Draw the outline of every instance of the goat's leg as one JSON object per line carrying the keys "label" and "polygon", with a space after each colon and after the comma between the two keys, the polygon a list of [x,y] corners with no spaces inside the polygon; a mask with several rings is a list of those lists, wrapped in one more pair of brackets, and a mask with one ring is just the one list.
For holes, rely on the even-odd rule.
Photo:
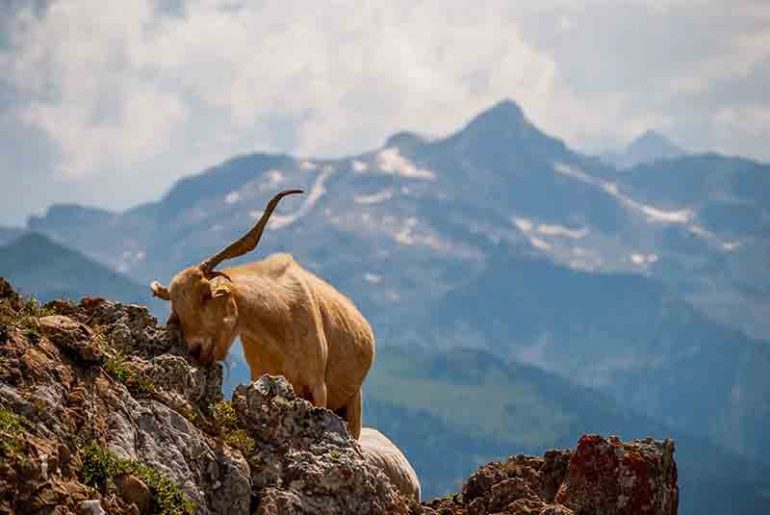
{"label": "goat's leg", "polygon": [[312,404],[318,407],[327,407],[327,388],[324,382],[316,385],[311,388],[311,400]]}
{"label": "goat's leg", "polygon": [[360,388],[344,408],[345,419],[348,425],[349,431],[352,437],[357,440],[360,436],[362,425],[362,393]]}

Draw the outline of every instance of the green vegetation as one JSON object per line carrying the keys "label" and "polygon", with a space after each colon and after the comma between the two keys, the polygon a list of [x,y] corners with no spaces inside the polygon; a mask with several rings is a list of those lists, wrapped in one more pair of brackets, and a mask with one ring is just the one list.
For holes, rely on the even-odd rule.
{"label": "green vegetation", "polygon": [[83,449],[83,466],[81,470],[81,479],[84,484],[96,488],[104,493],[115,490],[114,478],[124,474],[134,474],[142,480],[150,490],[153,504],[151,512],[166,515],[180,515],[194,513],[196,507],[194,503],[181,488],[163,473],[152,467],[142,464],[135,460],[122,459],[95,441],[91,441]]}
{"label": "green vegetation", "polygon": [[24,440],[22,422],[21,417],[10,411],[6,410],[0,410],[0,455],[9,458],[23,458],[22,452],[24,447]]}
{"label": "green vegetation", "polygon": [[253,452],[256,444],[253,438],[249,436],[246,431],[238,427],[238,419],[231,402],[224,400],[212,406],[211,410],[214,423],[225,443],[247,455]]}
{"label": "green vegetation", "polygon": [[52,310],[42,305],[34,298],[27,298],[19,307],[13,307],[6,305],[0,306],[0,325],[13,326],[20,329],[29,337],[39,337],[39,329],[38,318],[54,314]]}
{"label": "green vegetation", "polygon": [[127,360],[122,353],[118,352],[106,359],[104,363],[104,369],[108,374],[128,387],[132,392],[144,395],[150,394],[154,391],[155,387],[154,383],[138,368]]}

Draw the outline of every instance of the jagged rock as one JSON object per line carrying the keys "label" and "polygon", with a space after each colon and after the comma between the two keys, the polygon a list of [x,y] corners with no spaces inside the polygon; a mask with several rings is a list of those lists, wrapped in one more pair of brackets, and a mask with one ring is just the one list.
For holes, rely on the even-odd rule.
{"label": "jagged rock", "polygon": [[236,387],[232,402],[242,428],[255,440],[257,450],[249,456],[254,489],[264,489],[260,497],[266,504],[259,513],[315,513],[324,514],[347,513],[396,514],[409,512],[406,503],[380,470],[366,461],[358,444],[351,438],[343,421],[330,411],[312,406],[309,402],[297,398],[290,385],[283,377],[263,376],[257,382]]}
{"label": "jagged rock", "polygon": [[489,513],[505,513],[519,515],[571,515],[580,514],[603,515],[633,515],[640,514],[673,515],[677,514],[678,498],[676,467],[673,457],[673,441],[637,440],[624,443],[614,437],[606,438],[596,435],[582,436],[575,451],[563,450],[547,451],[543,458],[513,456],[502,462],[493,462],[483,466],[468,478],[463,487],[462,494],[443,498],[425,504],[433,513],[478,515]]}
{"label": "jagged rock", "polygon": [[625,443],[614,437],[606,438],[596,435],[586,435],[581,438],[575,451],[571,456],[568,473],[556,497],[557,501],[571,508],[578,513],[592,513],[598,515],[611,515],[624,513],[667,515],[676,514],[678,503],[677,470],[673,457],[674,445],[671,440],[659,441],[648,439]]}
{"label": "jagged rock", "polygon": [[472,500],[478,497],[486,496],[494,485],[506,479],[508,474],[493,464],[489,464],[482,467],[468,478],[464,484],[462,492],[465,499]]}
{"label": "jagged rock", "polygon": [[100,363],[104,358],[103,351],[93,339],[93,335],[88,327],[66,316],[60,315],[52,315],[39,318],[38,323],[43,334],[64,350],[72,353],[83,362]]}
{"label": "jagged rock", "polygon": [[[203,367],[194,364],[175,331],[160,327],[145,308],[86,297],[79,305],[60,300],[42,307],[23,301],[4,280],[0,280],[0,448],[0,513],[95,513],[126,514],[162,512],[211,514],[290,513],[408,513],[407,504],[380,470],[365,461],[359,444],[351,438],[341,418],[298,398],[285,378],[265,377],[250,385],[239,387],[233,397],[233,417],[224,426],[213,406],[222,406],[222,368],[219,364]],[[174,510],[163,508],[174,502]]]}
{"label": "jagged rock", "polygon": [[571,451],[565,450],[550,450],[545,453],[543,458],[544,462],[540,470],[541,489],[540,492],[542,498],[548,502],[552,502],[557,493],[562,482],[567,473],[571,456]]}
{"label": "jagged rock", "polygon": [[116,478],[115,483],[119,494],[127,503],[136,505],[140,512],[145,513],[149,510],[151,503],[151,493],[149,487],[139,478],[133,474],[124,474]]}
{"label": "jagged rock", "polygon": [[98,500],[89,500],[83,501],[80,505],[80,509],[82,513],[90,515],[106,515],[106,513]]}

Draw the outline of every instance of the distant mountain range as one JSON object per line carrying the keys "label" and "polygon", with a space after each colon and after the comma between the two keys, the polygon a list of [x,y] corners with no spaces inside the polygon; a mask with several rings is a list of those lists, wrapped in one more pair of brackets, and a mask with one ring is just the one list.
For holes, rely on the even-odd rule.
{"label": "distant mountain range", "polygon": [[98,296],[122,300],[126,302],[149,304],[153,302],[145,287],[91,259],[61,245],[40,234],[30,233],[18,237],[5,246],[0,247],[0,275],[11,281],[21,292],[35,297],[40,301],[47,301],[56,298],[68,298],[77,300],[86,296]]}
{"label": "distant mountain range", "polygon": [[621,169],[630,168],[642,164],[649,164],[660,160],[677,158],[685,156],[686,152],[662,134],[653,130],[648,130],[633,140],[620,152],[611,152],[604,155],[603,159]]}
{"label": "distant mountain range", "polygon": [[246,231],[261,213],[267,199],[280,188],[302,187],[307,195],[283,200],[257,253],[242,259],[252,259],[277,250],[292,252],[301,264],[325,277],[354,299],[372,322],[380,345],[442,353],[458,347],[480,349],[499,359],[532,365],[596,390],[622,406],[675,430],[703,437],[741,455],[770,463],[765,451],[770,438],[770,276],[770,165],[712,154],[678,156],[649,150],[657,138],[650,136],[633,146],[645,162],[621,171],[614,165],[579,153],[534,127],[515,103],[504,100],[446,138],[430,140],[409,132],[395,134],[379,149],[344,159],[302,159],[284,155],[255,154],[240,156],[177,183],[161,200],[119,213],[71,205],[52,207],[44,216],[31,218],[27,227],[74,248],[141,283],[156,278],[166,281],[179,269],[203,259]]}
{"label": "distant mountain range", "polygon": [[14,240],[24,233],[24,229],[18,228],[4,227],[0,226],[0,246],[6,245]]}

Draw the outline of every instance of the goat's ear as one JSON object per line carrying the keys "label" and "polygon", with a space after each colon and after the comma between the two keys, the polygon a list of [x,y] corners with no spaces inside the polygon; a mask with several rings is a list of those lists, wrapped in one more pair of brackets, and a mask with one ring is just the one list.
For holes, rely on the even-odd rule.
{"label": "goat's ear", "polygon": [[157,297],[164,300],[170,300],[170,295],[168,289],[157,281],[153,281],[150,286],[153,296]]}
{"label": "goat's ear", "polygon": [[211,283],[211,294],[212,298],[225,297],[232,293],[230,285],[226,284],[222,284],[221,282]]}

